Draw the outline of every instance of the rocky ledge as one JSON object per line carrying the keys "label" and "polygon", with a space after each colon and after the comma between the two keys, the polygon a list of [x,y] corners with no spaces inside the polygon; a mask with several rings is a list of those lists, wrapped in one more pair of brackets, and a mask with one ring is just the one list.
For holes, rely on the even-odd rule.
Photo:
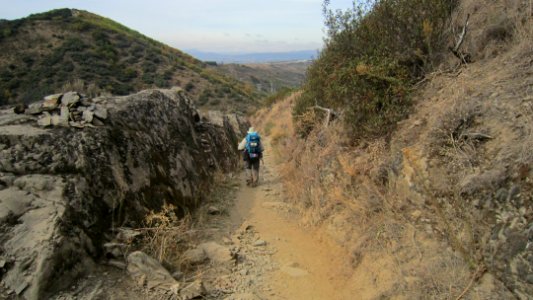
{"label": "rocky ledge", "polygon": [[147,90],[131,96],[88,99],[77,93],[53,95],[38,103],[25,107],[0,111],[0,277],[4,289],[27,299],[42,299],[51,292],[64,288],[74,278],[91,269],[95,260],[102,255],[106,236],[110,229],[122,226],[137,227],[149,210],[157,210],[164,204],[172,204],[183,214],[197,206],[211,181],[212,173],[218,171],[230,171],[236,167],[239,158],[235,146],[247,125],[236,116],[218,116],[215,123],[210,123],[200,116],[180,89],[165,90]]}
{"label": "rocky ledge", "polygon": [[38,116],[37,124],[42,127],[57,126],[83,128],[86,126],[100,126],[104,125],[104,120],[107,119],[107,110],[102,102],[106,99],[102,97],[90,98],[82,94],[75,92],[62,93],[46,96],[43,101],[36,102],[28,106],[21,104],[14,108],[15,114],[22,114]]}

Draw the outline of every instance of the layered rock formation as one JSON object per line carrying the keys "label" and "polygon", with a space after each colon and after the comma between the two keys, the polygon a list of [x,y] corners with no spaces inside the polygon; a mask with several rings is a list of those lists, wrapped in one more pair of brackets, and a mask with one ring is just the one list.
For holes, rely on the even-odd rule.
{"label": "layered rock formation", "polygon": [[[107,113],[106,118],[99,118],[100,126],[63,126],[42,128],[44,121],[30,114],[16,114],[11,110],[0,111],[0,274],[4,288],[28,299],[38,299],[46,296],[48,292],[63,288],[70,281],[63,278],[72,278],[89,269],[95,258],[101,255],[104,235],[110,228],[126,225],[132,227],[139,226],[142,219],[149,210],[156,210],[166,203],[175,205],[182,214],[198,205],[211,181],[211,174],[217,170],[230,171],[237,165],[239,155],[234,148],[247,125],[236,116],[221,116],[214,125],[201,118],[180,89],[144,91],[134,95],[122,97],[105,97],[91,100]],[[81,111],[79,123],[90,124]],[[56,99],[54,104],[60,105],[61,99]],[[29,107],[41,107],[37,104]]]}

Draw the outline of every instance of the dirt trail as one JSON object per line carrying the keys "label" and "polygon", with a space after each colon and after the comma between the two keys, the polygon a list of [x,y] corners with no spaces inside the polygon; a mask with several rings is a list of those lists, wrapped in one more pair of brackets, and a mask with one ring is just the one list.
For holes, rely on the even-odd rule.
{"label": "dirt trail", "polygon": [[273,292],[267,299],[351,299],[355,297],[349,293],[346,285],[351,273],[350,263],[345,252],[326,237],[314,230],[300,227],[291,216],[286,205],[282,200],[282,189],[272,156],[266,154],[262,165],[260,185],[256,188],[244,187],[238,192],[235,207],[232,211],[231,218],[233,225],[241,227],[251,225],[259,238],[265,241],[272,252],[271,258],[272,271],[264,274],[264,286],[270,287]]}
{"label": "dirt trail", "polygon": [[[264,165],[262,165],[260,185],[254,188],[246,186],[242,176],[240,187],[232,186],[237,189],[234,202],[216,203],[207,204],[216,206],[229,213],[209,214],[205,211],[198,213],[205,217],[195,238],[193,244],[209,245],[210,250],[202,248],[210,259],[181,277],[180,282],[183,287],[199,280],[205,288],[203,299],[220,300],[309,299],[358,299],[369,298],[359,294],[354,294],[350,256],[326,236],[315,230],[298,226],[296,216],[290,212],[290,208],[283,200],[282,186],[272,158],[267,151]],[[176,299],[171,293],[161,293],[147,287],[141,287],[128,275],[126,270],[106,265],[99,265],[97,270],[72,285],[71,289],[62,291],[51,299]]]}

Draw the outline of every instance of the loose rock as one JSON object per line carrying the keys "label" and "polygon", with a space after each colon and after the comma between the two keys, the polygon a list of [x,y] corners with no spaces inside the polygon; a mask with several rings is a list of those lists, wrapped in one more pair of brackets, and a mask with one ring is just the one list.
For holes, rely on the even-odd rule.
{"label": "loose rock", "polygon": [[30,104],[28,108],[25,109],[24,113],[28,115],[35,115],[39,114],[43,112],[43,108],[41,104],[42,103],[32,103],[34,104]]}
{"label": "loose rock", "polygon": [[108,261],[108,263],[109,265],[117,268],[123,270],[125,270],[127,266],[125,262],[118,260],[112,259]]}
{"label": "loose rock", "polygon": [[93,121],[94,113],[88,110],[84,110],[86,111],[83,111],[82,118],[85,122],[90,123]]}
{"label": "loose rock", "polygon": [[196,298],[201,297],[206,293],[205,287],[201,281],[197,280],[183,288],[179,293],[183,300],[188,300]]}
{"label": "loose rock", "polygon": [[44,112],[42,116],[37,122],[39,126],[46,127],[51,125],[51,116],[48,112]]}
{"label": "loose rock", "polygon": [[127,246],[125,244],[117,243],[105,243],[103,246],[106,256],[110,257],[119,258],[123,258],[125,254],[125,250]]}
{"label": "loose rock", "polygon": [[61,98],[62,94],[53,94],[55,95],[50,95],[45,97],[43,102],[42,105],[43,109],[48,110],[48,111],[53,110],[57,108],[59,104],[59,99]]}
{"label": "loose rock", "polygon": [[107,109],[103,106],[99,104],[96,104],[94,112],[94,115],[98,118],[102,119],[103,120],[107,119],[108,114],[107,113]]}
{"label": "loose rock", "polygon": [[217,207],[213,206],[209,206],[208,209],[208,213],[211,215],[217,215],[221,213],[219,209]]}
{"label": "loose rock", "polygon": [[309,274],[306,270],[296,267],[291,264],[288,265],[281,268],[281,271],[292,277],[300,277],[305,276]]}
{"label": "loose rock", "polygon": [[254,242],[253,245],[253,246],[257,247],[266,246],[267,242],[263,240],[258,240]]}
{"label": "loose rock", "polygon": [[127,269],[131,276],[139,283],[144,282],[149,289],[155,288],[170,291],[176,293],[179,287],[179,284],[172,276],[157,260],[140,251],[135,251],[129,255],[127,259],[128,263]]}
{"label": "loose rock", "polygon": [[191,249],[184,252],[182,256],[182,263],[186,265],[190,265],[192,266],[204,263],[208,258],[208,257],[205,252],[202,248],[194,248],[196,249]]}
{"label": "loose rock", "polygon": [[96,118],[93,118],[93,119],[92,123],[96,126],[104,126],[104,123],[100,120]]}
{"label": "loose rock", "polygon": [[73,105],[78,102],[79,102],[80,98],[80,97],[77,92],[66,92],[61,98],[61,104],[68,107]]}
{"label": "loose rock", "polygon": [[230,251],[229,249],[214,242],[208,242],[199,245],[198,248],[203,249],[208,258],[212,261],[218,263],[224,263],[228,262],[232,260],[232,256]]}

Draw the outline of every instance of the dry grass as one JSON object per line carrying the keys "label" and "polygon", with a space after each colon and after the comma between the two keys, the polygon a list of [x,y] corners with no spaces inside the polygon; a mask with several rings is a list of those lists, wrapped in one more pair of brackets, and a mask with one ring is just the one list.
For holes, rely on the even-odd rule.
{"label": "dry grass", "polygon": [[[390,162],[393,161],[388,144],[384,139],[375,139],[357,147],[349,146],[349,141],[340,124],[334,122],[328,127],[312,131],[305,139],[296,138],[295,133],[286,132],[272,147],[280,162],[279,169],[283,180],[285,194],[295,210],[301,216],[300,221],[305,226],[333,227],[333,234],[345,237],[343,244],[353,255],[353,266],[369,273],[375,272],[377,277],[383,276],[382,280],[392,281],[393,290],[387,290],[388,284],[384,284],[367,295],[381,295],[404,295],[414,298],[429,294],[431,299],[441,299],[450,298],[460,293],[468,280],[468,265],[461,259],[440,248],[441,244],[425,236],[423,229],[413,226],[406,208],[410,195],[400,195],[401,191],[388,182],[389,173],[394,173]],[[290,105],[291,101],[287,99],[278,103],[271,109],[260,112],[256,122],[269,129],[270,138],[278,136],[276,132],[282,128],[277,122],[290,121],[290,114],[286,110]],[[341,216],[346,216],[346,223],[338,228],[331,224]],[[391,270],[388,274],[380,273],[379,267],[382,264]],[[358,285],[366,285],[365,276],[355,279]],[[416,282],[403,282],[404,278],[418,278]],[[369,255],[376,258],[370,261],[363,258]],[[455,274],[450,278],[445,274]],[[416,161],[414,169],[420,164]],[[291,124],[284,125],[293,129]],[[375,261],[381,262],[374,266]]]}
{"label": "dry grass", "polygon": [[143,251],[147,253],[162,262],[170,262],[175,261],[183,249],[183,246],[179,244],[187,237],[187,233],[190,227],[191,222],[191,218],[189,215],[179,220],[175,214],[175,207],[167,204],[158,212],[151,211],[145,218],[145,227],[140,230],[144,233],[142,243],[143,247]]}
{"label": "dry grass", "polygon": [[[530,69],[532,26],[531,1],[516,1],[507,6],[508,0],[499,0],[491,4],[475,1],[464,1],[455,19],[459,23],[464,22],[465,14],[474,11],[466,49],[482,49],[478,54],[483,63],[473,63],[451,74],[441,72],[433,77],[423,89],[411,118],[400,124],[389,140],[380,139],[368,140],[358,146],[350,146],[341,127],[334,123],[327,128],[319,128],[309,132],[305,139],[297,138],[294,131],[280,132],[279,120],[289,121],[288,110],[292,101],[281,101],[272,108],[263,110],[257,120],[268,125],[270,135],[281,136],[272,149],[279,154],[281,172],[287,198],[301,216],[301,223],[322,227],[353,253],[353,265],[359,275],[354,283],[355,287],[368,285],[369,296],[386,298],[402,295],[407,298],[452,299],[471,296],[470,292],[486,269],[485,262],[488,239],[497,226],[523,231],[531,220],[531,167],[533,163],[533,93]],[[495,196],[500,189],[507,190],[514,186],[521,186],[522,202],[504,201],[500,204]],[[511,37],[502,42],[485,29],[506,25],[507,20],[513,24]],[[493,17],[501,14],[501,9],[509,9],[505,22]],[[499,295],[498,291],[488,289],[486,294]],[[395,280],[394,284],[386,285],[387,280]]]}
{"label": "dry grass", "polygon": [[252,120],[252,124],[262,133],[267,137],[269,137],[271,143],[274,147],[271,149],[266,149],[266,151],[273,151],[278,158],[286,157],[286,152],[285,150],[291,142],[294,132],[294,127],[292,121],[292,105],[296,98],[300,96],[301,92],[294,92],[282,101],[276,102],[272,107],[262,108],[255,114]]}
{"label": "dry grass", "polygon": [[475,61],[486,59],[494,58],[508,50],[517,46],[527,51],[531,51],[531,40],[533,36],[533,27],[532,18],[533,16],[531,0],[496,0],[492,1],[466,0],[462,0],[460,5],[452,18],[452,29],[457,37],[468,13],[471,17],[467,35],[463,48],[466,53],[470,54]]}
{"label": "dry grass", "polygon": [[93,83],[86,85],[86,84],[83,80],[79,79],[74,79],[69,81],[62,86],[60,90],[63,93],[67,92],[74,91],[87,95],[89,97],[95,97],[103,95],[110,95],[110,93],[109,92],[105,92],[101,89],[95,84]]}
{"label": "dry grass", "polygon": [[144,222],[144,227],[135,230],[142,232],[142,239],[140,243],[141,250],[152,256],[168,266],[173,268],[180,264],[182,253],[189,248],[195,246],[201,239],[209,239],[220,224],[216,223],[218,219],[208,215],[208,207],[214,205],[224,213],[231,204],[232,199],[231,194],[234,190],[235,186],[238,185],[233,177],[220,171],[213,174],[213,181],[209,187],[206,187],[205,203],[193,213],[180,218],[176,214],[176,207],[167,203],[158,211],[150,211],[146,216]]}
{"label": "dry grass", "polygon": [[450,110],[439,116],[439,117],[431,135],[433,137],[431,143],[434,155],[441,156],[455,172],[464,172],[469,173],[475,166],[479,164],[476,147],[477,141],[467,138],[466,136],[473,126],[477,118],[480,114],[480,102],[462,99],[457,99]]}

